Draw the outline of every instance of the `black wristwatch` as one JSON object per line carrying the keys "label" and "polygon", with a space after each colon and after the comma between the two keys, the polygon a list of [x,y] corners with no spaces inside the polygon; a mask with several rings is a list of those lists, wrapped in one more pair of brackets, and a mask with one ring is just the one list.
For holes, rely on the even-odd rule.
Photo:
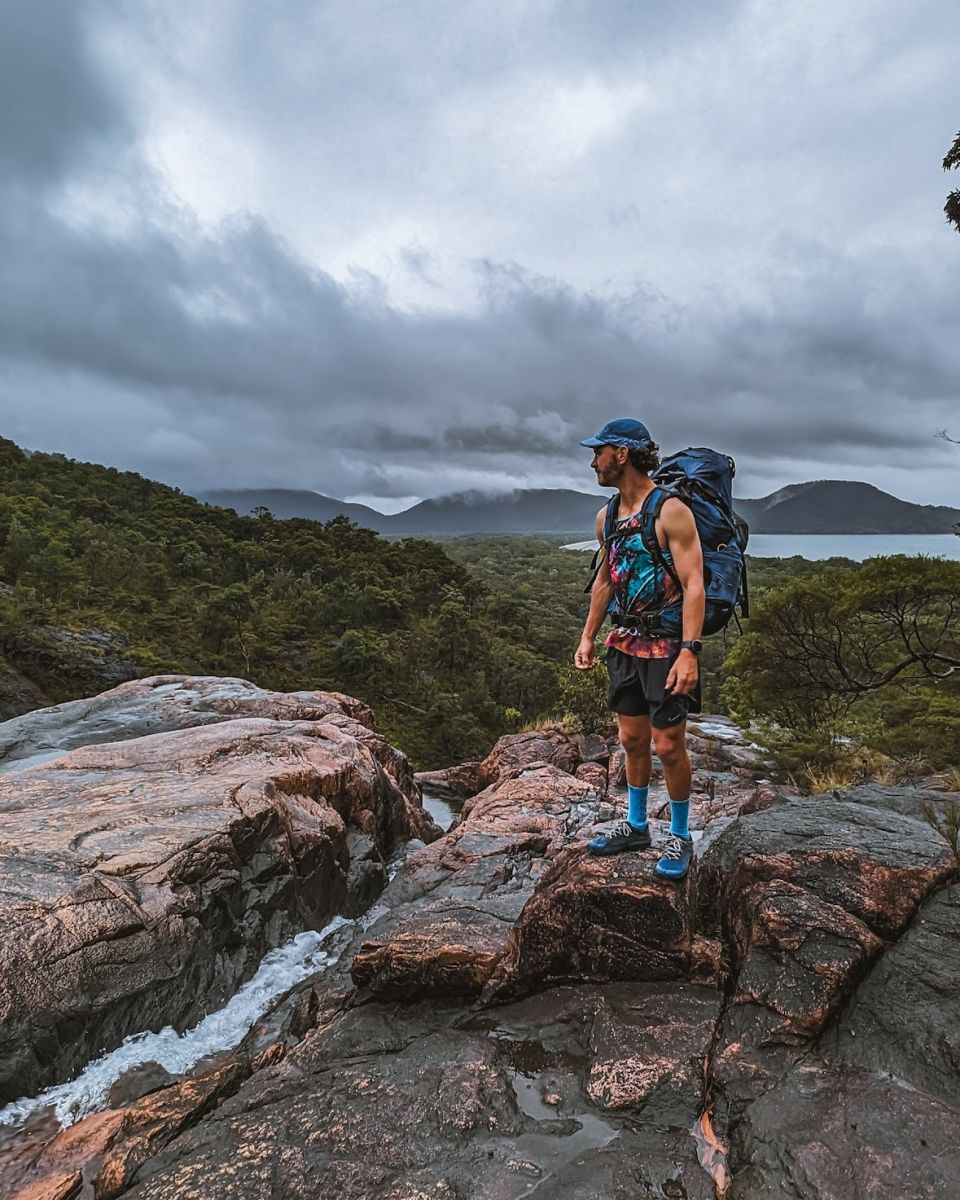
{"label": "black wristwatch", "polygon": [[701,654],[703,647],[702,641],[698,639],[681,641],[681,649],[686,649],[691,651],[694,655],[698,656]]}

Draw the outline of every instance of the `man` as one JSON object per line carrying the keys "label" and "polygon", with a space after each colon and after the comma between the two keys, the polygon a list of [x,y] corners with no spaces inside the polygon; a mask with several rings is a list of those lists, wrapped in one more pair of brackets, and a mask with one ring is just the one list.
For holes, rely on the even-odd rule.
{"label": "man", "polygon": [[659,466],[658,447],[643,424],[630,418],[611,421],[596,435],[579,443],[595,450],[592,462],[600,486],[616,488],[620,494],[615,537],[604,543],[605,508],[598,513],[596,528],[601,564],[592,586],[589,612],[574,660],[576,667],[587,670],[595,665],[595,639],[614,600],[615,626],[606,639],[610,707],[617,715],[619,739],[625,754],[628,795],[627,817],[610,834],[593,839],[587,847],[592,854],[605,855],[651,847],[647,815],[647,797],[652,768],[651,739],[660,760],[671,804],[670,835],[655,872],[665,879],[681,879],[686,875],[693,854],[688,825],[692,770],[685,746],[686,714],[700,710],[699,663],[704,607],[702,551],[693,514],[684,502],[672,496],[663,503],[654,531],[665,558],[671,561],[682,586],[682,639],[643,632],[640,614],[656,601],[676,599],[676,585],[644,545],[640,534],[644,501],[656,487],[649,475]]}

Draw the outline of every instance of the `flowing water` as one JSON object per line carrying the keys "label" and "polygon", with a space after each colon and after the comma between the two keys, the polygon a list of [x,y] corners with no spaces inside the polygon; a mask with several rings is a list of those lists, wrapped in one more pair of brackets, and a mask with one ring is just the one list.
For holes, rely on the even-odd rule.
{"label": "flowing water", "polygon": [[120,1046],[90,1063],[75,1080],[50,1087],[36,1097],[19,1099],[0,1110],[0,1125],[20,1125],[33,1114],[50,1109],[62,1128],[106,1107],[110,1090],[121,1077],[146,1064],[158,1064],[172,1075],[185,1075],[204,1059],[235,1048],[273,1003],[297,984],[331,967],[340,955],[323,948],[335,932],[351,922],[336,916],[323,930],[303,932],[284,945],[266,954],[255,976],[245,983],[224,1007],[208,1015],[192,1028],[181,1034],[169,1026],[155,1033],[148,1031],[129,1036]]}
{"label": "flowing water", "polygon": [[[356,923],[336,916],[323,930],[301,932],[289,942],[265,955],[256,974],[220,1009],[207,1015],[195,1026],[181,1034],[169,1026],[157,1032],[146,1031],[127,1037],[120,1046],[91,1062],[74,1080],[52,1086],[35,1097],[24,1097],[0,1109],[0,1127],[15,1128],[42,1114],[48,1114],[63,1128],[108,1106],[109,1093],[119,1079],[149,1064],[156,1064],[172,1076],[184,1076],[209,1057],[235,1049],[275,1002],[300,983],[321,973],[336,963],[345,941],[339,938],[336,949],[330,946],[334,933]],[[439,826],[447,831],[460,809],[459,802],[425,794],[422,803]],[[406,850],[403,846],[388,866],[388,877],[392,879],[406,859]],[[359,923],[363,929],[387,911],[376,904]],[[55,750],[48,757],[63,753]]]}

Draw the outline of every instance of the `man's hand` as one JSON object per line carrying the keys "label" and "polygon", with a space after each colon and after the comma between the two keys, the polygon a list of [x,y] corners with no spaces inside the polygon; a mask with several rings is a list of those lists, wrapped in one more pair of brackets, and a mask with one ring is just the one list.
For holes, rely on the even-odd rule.
{"label": "man's hand", "polygon": [[582,636],[574,657],[574,664],[578,669],[585,670],[594,667],[596,662],[595,643],[593,638]]}
{"label": "man's hand", "polygon": [[674,694],[682,695],[691,693],[696,686],[699,676],[699,663],[696,655],[688,649],[682,649],[672,665],[665,684],[665,689]]}

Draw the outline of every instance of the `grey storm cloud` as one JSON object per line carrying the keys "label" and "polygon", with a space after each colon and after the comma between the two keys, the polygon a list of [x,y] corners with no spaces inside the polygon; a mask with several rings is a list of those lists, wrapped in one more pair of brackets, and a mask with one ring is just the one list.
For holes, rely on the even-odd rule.
{"label": "grey storm cloud", "polygon": [[8,187],[21,181],[31,188],[58,179],[97,144],[103,145],[112,134],[120,138],[127,129],[123,108],[90,59],[83,4],[64,0],[52,0],[38,5],[15,1],[3,7],[0,43],[0,167]]}
{"label": "grey storm cloud", "polygon": [[[0,392],[6,432],[26,444],[127,467],[189,487],[281,485],[388,498],[521,486],[590,486],[589,454],[576,444],[613,415],[641,415],[664,447],[712,443],[736,455],[747,493],[818,475],[867,478],[911,498],[950,503],[956,449],[932,439],[934,429],[957,424],[960,347],[955,325],[959,249],[898,175],[890,181],[892,207],[901,219],[929,220],[922,233],[891,234],[888,222],[856,209],[870,182],[859,179],[822,236],[784,224],[761,234],[749,211],[717,214],[716,244],[694,220],[712,200],[690,196],[689,257],[656,257],[656,217],[647,240],[631,192],[653,186],[623,166],[632,138],[597,79],[620,100],[686,50],[691,78],[709,90],[724,75],[735,114],[758,107],[736,91],[723,59],[756,6],[743,4],[544,3],[496,6],[412,4],[402,14],[379,3],[133,7],[75,3],[7,6],[0,48],[0,262]],[[569,165],[538,167],[541,193],[492,198],[491,206],[529,208],[490,245],[462,233],[472,215],[483,229],[485,196],[444,195],[444,171],[415,128],[421,120],[449,139],[450,112],[491,156],[476,164],[467,145],[447,172],[461,184],[486,165],[493,187],[507,160],[536,146],[498,145],[502,92],[520,96],[549,70],[560,95],[595,111],[584,162],[608,173],[607,209],[580,214],[585,243],[579,260],[553,191],[577,205],[582,180]],[[211,146],[219,137],[261,163],[262,198],[210,219],[180,193],[211,186],[190,177],[191,157],[176,160],[180,127],[160,129],[169,79],[207,121]],[[433,246],[413,236],[395,247],[396,278],[360,261],[335,269],[337,230],[360,246],[348,209],[370,207],[373,230],[413,210],[428,192],[431,216],[449,215]],[[799,125],[791,153],[834,186],[846,170],[869,172],[868,113],[845,112],[846,137],[838,146],[806,146]],[[746,161],[742,130],[730,130],[730,185],[743,173],[759,190],[757,212],[767,220],[764,193],[799,169],[778,160],[765,180],[755,157]],[[631,277],[590,278],[592,224],[614,230],[597,252],[605,265],[621,238],[639,265]],[[282,165],[316,190],[318,218],[302,225],[283,192]],[[899,52],[870,38],[854,69],[891,73]],[[650,84],[641,102],[655,107],[647,133],[651,158],[664,162],[664,114]],[[718,149],[707,110],[700,145],[672,149],[678,164],[690,153],[715,166]],[[929,37],[917,39],[903,76],[938,63]],[[906,146],[918,103],[889,133],[887,146]],[[883,90],[883,79],[848,92],[851,111]],[[443,248],[463,244],[454,288]],[[939,30],[950,21],[947,6],[923,5]],[[551,271],[545,247],[553,239],[564,256]],[[718,191],[711,203],[747,202]],[[818,110],[805,134],[825,128]],[[424,179],[412,185],[422,152]]]}

